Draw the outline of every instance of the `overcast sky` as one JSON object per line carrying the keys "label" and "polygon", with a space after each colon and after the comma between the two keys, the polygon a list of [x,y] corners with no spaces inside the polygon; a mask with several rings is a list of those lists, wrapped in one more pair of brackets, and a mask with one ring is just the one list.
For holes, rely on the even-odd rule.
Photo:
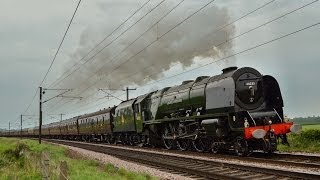
{"label": "overcast sky", "polygon": [[[66,118],[112,106],[120,102],[118,99],[106,98],[106,94],[99,92],[97,88],[107,88],[138,87],[138,90],[131,93],[131,97],[140,95],[149,91],[178,84],[187,79],[193,79],[201,75],[211,75],[220,74],[222,69],[229,66],[243,67],[248,66],[258,69],[262,74],[272,75],[279,81],[285,105],[285,113],[291,117],[320,115],[320,85],[319,81],[320,53],[320,26],[316,26],[249,51],[225,59],[223,58],[300,29],[320,22],[320,3],[316,2],[275,21],[229,41],[229,39],[309,3],[314,0],[255,0],[216,0],[197,13],[194,13],[210,1],[206,0],[198,1],[186,0],[181,3],[177,0],[152,0],[148,3],[104,42],[97,49],[113,42],[85,64],[72,67],[77,62],[84,63],[86,59],[81,59],[86,53],[124,21],[148,0],[133,1],[129,0],[82,0],[80,6],[60,52],[43,86],[53,88],[74,88],[67,96],[83,96],[83,101],[57,98],[44,105],[44,123],[57,121],[61,112]],[[51,62],[78,1],[64,0],[30,0],[26,1],[10,0],[0,0],[0,101],[0,128],[8,128],[9,120],[14,128],[19,128],[19,114],[38,115],[38,95],[32,99]],[[34,126],[38,121],[24,116],[24,127]],[[61,82],[55,81],[66,72],[72,72],[77,67],[81,67]],[[162,37],[162,35],[193,13],[193,16]],[[142,34],[169,11],[172,11],[147,33]],[[161,38],[137,56],[133,56],[157,38]],[[126,99],[123,91],[110,91],[121,99]],[[55,91],[44,94],[45,100],[60,92]],[[192,71],[188,70],[219,60],[223,60]],[[189,72],[170,78],[166,78],[185,71]],[[217,33],[216,29],[230,24]],[[95,54],[99,50],[94,50],[87,58]],[[139,39],[130,46],[128,45],[141,35]],[[245,14],[262,7],[250,15]],[[131,25],[131,29],[122,34]],[[138,24],[132,25],[141,18]],[[131,59],[128,63],[124,63],[127,59]],[[30,108],[25,111],[31,102]]]}

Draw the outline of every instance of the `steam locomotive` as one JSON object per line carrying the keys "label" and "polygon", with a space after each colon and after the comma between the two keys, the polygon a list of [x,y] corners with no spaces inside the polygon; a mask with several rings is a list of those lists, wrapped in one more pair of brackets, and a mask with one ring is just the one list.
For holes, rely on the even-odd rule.
{"label": "steam locomotive", "polygon": [[[194,80],[185,81],[180,85],[164,88],[154,92],[148,93],[121,103],[117,106],[92,113],[79,116],[59,122],[44,125],[42,131],[44,138],[53,138],[88,141],[98,141],[112,143],[118,143],[134,145],[157,146],[162,146],[168,149],[177,149],[184,150],[193,149],[200,152],[211,151],[215,153],[233,150],[238,156],[246,156],[256,149],[268,153],[275,152],[280,139],[284,144],[288,144],[286,134],[290,132],[295,133],[301,131],[301,126],[284,120],[282,95],[277,80],[269,75],[262,76],[256,69],[248,67],[240,68],[230,67],[222,70],[222,74],[211,77],[202,75]],[[23,129],[22,135],[29,137],[38,137],[39,128]],[[20,132],[12,132],[11,136],[20,135]]]}

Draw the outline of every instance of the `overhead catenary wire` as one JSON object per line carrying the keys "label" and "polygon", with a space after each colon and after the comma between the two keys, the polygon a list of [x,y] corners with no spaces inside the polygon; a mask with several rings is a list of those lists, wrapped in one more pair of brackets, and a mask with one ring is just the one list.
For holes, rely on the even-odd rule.
{"label": "overhead catenary wire", "polygon": [[167,77],[145,85],[146,86],[153,84],[157,82],[163,81],[189,72],[202,68],[217,62],[222,61],[227,59],[244,53],[255,49],[266,45],[282,39],[293,35],[295,34],[306,30],[320,25],[320,22],[304,27],[292,32],[286,34],[259,44],[243,50],[232,54],[224,57],[212,62],[202,65],[198,67],[193,68],[189,70],[184,71],[180,73]]}
{"label": "overhead catenary wire", "polygon": [[[136,42],[148,32],[151,30],[158,24],[174,10],[183,2],[185,1],[183,0],[182,0],[172,8],[163,16],[146,30],[135,39],[135,40],[128,44],[128,45],[109,61],[107,61],[94,73],[85,80],[83,81],[86,81],[91,78],[95,76],[98,73],[104,69],[105,65],[111,61],[111,62],[113,61],[126,50],[132,45]],[[149,47],[150,46],[154,43],[162,38],[162,36],[160,37],[158,37],[144,48],[142,51]],[[209,3],[205,5],[205,7],[215,1],[216,0],[213,0],[209,2]],[[183,20],[184,21],[185,21],[194,15],[196,13],[192,13],[194,14],[190,16]],[[141,53],[140,51],[133,56],[133,57]],[[170,31],[171,31],[178,26],[175,26],[175,27],[169,30]],[[113,69],[108,75],[112,73],[115,70]],[[202,10],[204,8],[203,6]],[[120,67],[122,65],[121,63]],[[179,26],[181,23],[178,25]],[[96,82],[98,82],[97,80]]]}
{"label": "overhead catenary wire", "polygon": [[46,73],[43,79],[40,84],[40,86],[43,84],[47,77],[53,65],[53,63],[54,63],[59,52],[64,41],[70,27],[77,11],[79,7],[82,0],[79,0],[75,10],[68,25],[66,30],[60,43],[56,52],[54,56]]}
{"label": "overhead catenary wire", "polygon": [[[90,109],[101,105],[105,103],[106,102],[102,102],[98,104],[96,103],[98,102],[103,100],[107,100],[109,101],[115,99],[121,101],[123,100],[119,98],[127,94],[125,93],[123,93],[119,95],[111,95],[114,96],[109,98],[111,99],[96,98],[98,99],[94,100],[95,103],[90,102],[84,103],[86,104],[81,104],[81,106],[79,106],[76,108],[74,108],[78,110],[74,112],[70,112],[66,111],[65,113],[70,114],[75,114],[77,112],[81,112],[85,110],[86,109]],[[86,106],[90,104],[91,104],[91,106]],[[79,108],[83,108],[81,109],[79,111]]]}
{"label": "overhead catenary wire", "polygon": [[[233,21],[221,27],[214,31],[214,33],[215,33],[236,22],[259,10],[270,4],[276,0],[272,0],[255,9]],[[165,36],[170,32],[183,23],[195,14],[200,11],[204,8],[212,2],[210,2],[203,7],[189,16],[185,19],[176,25],[172,28],[170,29],[159,37],[157,37],[157,40],[151,43],[150,42],[150,46],[159,39],[160,39]],[[149,46],[147,46],[135,55],[131,57],[119,65],[109,73],[107,74],[109,75],[114,72],[114,71],[118,69],[124,64],[130,61],[137,55],[146,50]]]}
{"label": "overhead catenary wire", "polygon": [[[156,9],[164,2],[167,0],[163,0],[154,7],[148,11],[145,15],[140,18],[134,23],[127,28],[122,32],[115,38],[106,45],[104,46],[82,64],[77,68],[70,73],[61,80],[59,80],[59,83],[66,79],[67,78],[75,72],[77,71],[84,65],[93,59],[99,54],[106,48],[108,47],[122,36],[143,19]],[[78,61],[82,61],[88,55],[86,55]],[[99,46],[98,44],[97,48]],[[56,85],[58,84],[56,83],[55,83]],[[110,37],[112,34],[109,36]],[[101,42],[102,43],[104,40]],[[51,86],[54,84],[50,85]],[[88,54],[90,54],[89,52]],[[93,49],[92,50],[93,52]]]}
{"label": "overhead catenary wire", "polygon": [[[35,98],[37,94],[37,93],[36,91],[34,98],[32,99],[35,99]],[[28,106],[28,107],[26,111],[28,110],[32,103]],[[154,84],[153,81],[152,84]],[[146,85],[148,85],[147,83]],[[37,89],[38,91],[38,88]],[[34,100],[32,100],[32,101],[33,101]]]}
{"label": "overhead catenary wire", "polygon": [[[143,8],[146,4],[150,2],[152,0],[149,0],[147,1],[138,9],[131,15],[122,23],[115,29],[109,34],[93,48],[83,57],[80,61],[82,60],[91,53],[94,49],[100,45],[116,31],[132,17]],[[28,110],[35,98],[37,94],[38,90],[38,88],[36,88],[36,91],[31,103],[29,105],[25,112]],[[155,9],[157,7],[165,1],[166,0],[161,1],[156,7],[155,5],[155,8],[151,9],[145,16],[147,15]],[[140,18],[140,20],[139,20],[134,24],[138,23],[142,18]],[[50,69],[51,67],[53,63],[51,63]],[[80,1],[79,2],[77,8],[78,8]],[[69,29],[70,25],[70,23],[68,27]],[[62,42],[61,42],[59,47],[60,47]],[[64,38],[66,34],[67,33],[65,33]],[[74,15],[73,16],[74,18]],[[55,56],[56,58],[56,55]]]}
{"label": "overhead catenary wire", "polygon": [[[159,37],[150,43],[141,50],[126,60],[125,62],[127,62],[129,61],[139,54],[145,50],[153,44],[162,38],[170,32],[182,24],[196,14],[215,1],[213,0],[207,3],[196,11],[191,14],[177,24],[173,27],[167,31]],[[267,2],[255,9],[231,22],[223,26],[216,31],[215,32],[224,28],[236,22],[253,13],[264,7],[265,7],[275,1],[276,0],[272,0]],[[94,86],[95,85],[100,81],[98,80],[92,85],[87,86],[87,88],[77,94],[80,95],[84,92],[88,90],[89,88]],[[143,33],[139,37],[132,42],[134,42],[139,38],[142,37],[143,34],[149,30],[151,29],[149,28],[148,30]],[[100,70],[102,70],[104,66],[103,66],[99,69],[93,74],[97,74]],[[117,69],[122,65],[125,63],[121,63],[120,65],[115,68]],[[161,21],[157,21],[159,22],[153,24],[151,27],[153,27],[158,23]],[[94,76],[92,76],[91,76],[84,81],[84,82],[90,80],[88,79]],[[113,71],[114,73],[114,69],[108,74],[109,76]],[[168,12],[164,17],[170,13],[171,11]],[[133,43],[130,43],[129,46],[133,44]],[[115,57],[111,59],[113,60],[116,56]],[[173,7],[176,8],[177,6]],[[181,0],[180,4],[182,2]],[[107,63],[103,64],[106,65],[106,64]],[[128,46],[125,48],[126,49]]]}
{"label": "overhead catenary wire", "polygon": [[33,102],[35,99],[38,93],[38,89],[39,90],[37,87],[34,95],[32,99],[30,104],[29,104],[23,114],[25,114],[30,108],[33,103]]}
{"label": "overhead catenary wire", "polygon": [[[103,99],[99,97],[100,98],[97,98],[93,101],[96,103],[89,102],[82,104],[80,105],[82,106],[77,106],[77,108],[73,107],[72,110],[74,109],[78,109],[80,108],[85,109],[89,109],[97,106],[99,106],[95,104],[98,102],[103,100],[105,99]],[[120,97],[121,97],[127,93],[122,93],[124,94],[116,95],[112,95],[118,98],[110,97],[112,98],[106,100],[110,101],[115,99],[120,101]],[[60,109],[60,105],[56,110],[51,110],[51,112],[56,112]],[[99,103],[100,106],[102,104],[106,102],[101,102],[103,103]],[[66,102],[62,105],[62,106],[67,103],[70,101]],[[91,104],[93,105],[91,106],[86,106],[90,104]],[[71,113],[65,112],[69,114]]]}
{"label": "overhead catenary wire", "polygon": [[[46,72],[44,77],[40,83],[39,87],[40,86],[43,84],[47,77],[54,63],[59,52],[64,41],[68,31],[69,30],[76,13],[79,7],[82,0],[79,0],[72,16],[70,21],[64,34],[62,39],[54,56],[47,71]],[[38,89],[37,87],[34,95],[32,99],[30,104],[27,107],[23,114],[25,114],[30,108],[38,93]]]}
{"label": "overhead catenary wire", "polygon": [[[126,60],[128,61],[130,60],[142,52],[149,47],[154,43],[162,38],[167,34],[182,24],[186,21],[209,5],[215,1],[213,0],[207,3],[199,9],[191,14],[181,21],[176,25],[172,28],[167,31],[155,40],[153,41],[145,47],[140,51],[132,56],[128,59]],[[273,2],[275,1],[273,0],[271,1],[269,1],[261,6],[260,6],[252,11],[242,16],[231,23],[229,23],[226,25],[224,27],[236,22],[254,12],[264,7]],[[85,89],[79,93],[77,94],[79,95],[86,91],[91,87],[97,84],[100,81],[96,81],[93,85],[90,85]],[[175,6],[167,13],[159,20],[161,20],[166,16],[174,9],[182,3],[182,0],[180,3]],[[142,35],[151,29],[150,27],[148,30],[143,33],[136,39],[132,42],[134,42],[139,38],[143,36]],[[103,65],[99,70],[95,72],[95,74],[99,72],[99,71],[103,69]],[[158,23],[161,21],[158,21],[151,26],[152,27],[153,27]],[[84,82],[90,80],[88,79],[94,76],[92,76],[91,76],[84,81]],[[134,43],[131,43],[125,49],[128,47]],[[113,60],[116,56],[115,57],[111,59]],[[121,50],[120,54],[122,52]],[[107,63],[103,64],[106,65],[106,64]],[[108,76],[110,74],[109,72]],[[65,105],[67,103],[66,101]],[[92,96],[91,94],[90,96]]]}
{"label": "overhead catenary wire", "polygon": [[[169,11],[163,16],[162,17],[161,19],[160,17],[161,20],[169,14],[181,4],[184,0],[182,0],[177,4]],[[130,43],[129,45],[125,47],[122,51],[115,56],[115,57],[119,55],[126,49],[134,43]],[[99,70],[94,73],[97,73],[102,69],[100,67]],[[149,31],[151,28],[148,28],[145,32]],[[91,76],[84,81],[86,81],[90,78],[94,76]],[[134,42],[139,38],[143,36],[139,36],[135,41],[134,39]],[[154,27],[155,24],[154,24],[150,27]],[[89,86],[88,88],[83,91],[85,91],[89,88],[91,87]],[[158,5],[163,2],[162,0]],[[213,0],[211,1],[209,2],[211,2],[215,1]],[[82,94],[82,92],[78,93],[81,94]],[[156,21],[159,22],[161,21]]]}
{"label": "overhead catenary wire", "polygon": [[[235,39],[236,39],[251,32],[269,24],[276,21],[280,19],[296,12],[304,8],[313,4],[314,3],[319,1],[320,0],[316,0],[311,2],[294,9],[279,16],[253,28],[246,31],[237,35],[236,35],[217,45],[215,46],[218,47],[226,43],[228,43]],[[142,70],[138,71],[125,77],[126,80],[129,77],[135,76],[136,75],[141,72],[141,71]],[[148,68],[153,66],[153,64],[150,65],[145,67],[144,67],[142,71]],[[145,77],[145,79],[155,74],[156,73],[152,74],[151,74],[147,77]],[[173,67],[179,65],[179,63],[175,64],[177,65],[171,66]],[[211,47],[207,49],[208,51]],[[145,86],[149,84],[144,85]],[[225,25],[224,27],[226,27]],[[159,68],[161,68],[160,66]]]}
{"label": "overhead catenary wire", "polygon": [[[268,24],[272,21],[274,21],[280,18],[280,17],[284,17],[286,15],[293,13],[293,12],[303,8],[315,2],[318,2],[316,1],[312,1],[312,2],[298,8],[283,15],[279,16],[279,17],[267,22],[267,23],[264,24]],[[184,72],[185,73],[181,73],[177,75],[176,75],[166,78],[162,79],[158,81],[147,84],[145,85],[153,84],[157,82],[165,80],[179,75],[182,74],[186,73]],[[238,54],[241,54],[247,51],[250,51],[248,50],[247,50],[243,52],[238,52],[236,55]],[[222,58],[225,59],[232,57],[230,56],[226,57]],[[257,28],[253,28],[256,29],[260,26],[255,27]],[[220,62],[223,59],[219,59]],[[280,36],[280,39],[285,38],[283,37],[281,38]],[[235,55],[234,53],[232,56],[236,56]],[[254,30],[252,29],[250,30],[248,31],[250,31]],[[268,44],[271,43],[271,42],[266,43]],[[205,66],[209,65],[207,64],[205,65],[203,66]],[[202,67],[198,67],[196,69],[200,68]],[[186,72],[188,72],[192,71],[190,70],[188,71]],[[275,41],[277,40],[273,40],[272,42],[274,41]],[[260,27],[262,26],[261,24]],[[249,32],[244,32],[247,33]],[[240,36],[239,34],[238,36]],[[237,37],[236,35],[235,37]],[[260,46],[262,46],[261,44]],[[256,46],[255,48],[257,48]],[[212,64],[211,62],[210,64]]]}
{"label": "overhead catenary wire", "polygon": [[[133,13],[127,18],[118,26],[111,32],[107,35],[99,42],[89,51],[76,63],[70,68],[69,68],[70,70],[76,66],[77,66],[79,61],[79,63],[84,59],[91,53],[107,39],[111,36],[121,27],[127,22],[143,8],[152,0],[149,0],[147,1],[140,7],[133,12],[135,13]],[[68,71],[65,72],[58,78],[49,86],[52,86],[58,82],[60,78],[61,78],[66,75]]]}
{"label": "overhead catenary wire", "polygon": [[154,84],[157,82],[158,82],[172,78],[189,72],[199,69],[214,63],[225,60],[232,57],[236,56],[255,49],[266,45],[279,40],[295,34],[303,31],[320,25],[320,22],[313,24],[303,28],[297,30],[279,37],[275,38],[257,45],[246,49],[230,55],[219,59],[215,61],[202,65],[198,67],[193,68],[189,70],[185,71],[182,72],[168,77],[163,79],[158,80],[154,82],[152,82],[148,84],[146,84],[146,86],[149,85]]}
{"label": "overhead catenary wire", "polygon": [[[281,15],[256,27],[249,30],[233,37],[215,46],[217,46],[218,47],[235,39],[249,33],[250,32],[260,28],[264,26],[282,18],[297,11],[302,9],[315,3],[316,2],[320,1],[319,0],[315,0],[299,7]],[[220,28],[218,28],[216,32],[238,21],[251,14],[264,7],[273,1],[270,1],[254,10],[248,13],[233,21],[232,22],[225,25]],[[142,71],[140,71],[133,74],[131,74],[127,77],[132,77],[133,75],[137,74]],[[155,84],[153,82],[145,85],[144,86],[151,84]],[[129,59],[131,59],[130,57]],[[152,66],[151,64],[150,66]],[[147,66],[146,68],[148,68]]]}
{"label": "overhead catenary wire", "polygon": [[[99,106],[105,103],[106,102],[102,102],[97,104],[93,104],[90,102],[85,105],[92,104],[91,106],[83,106],[85,107],[81,109],[73,112],[68,112],[68,114],[77,114],[83,112],[84,110],[94,108]],[[109,98],[112,99],[116,99],[121,97],[127,94],[125,93],[121,93],[123,94],[117,95],[118,96],[114,95],[115,97]],[[101,99],[97,101],[103,100],[104,99]],[[118,98],[115,98],[116,96]]]}
{"label": "overhead catenary wire", "polygon": [[[210,4],[214,2],[214,0],[210,1],[201,8],[195,12],[190,15],[182,21],[177,24],[172,28],[163,34],[159,37],[157,35],[157,38],[139,52],[132,56],[124,62],[119,65],[108,74],[109,75],[113,72],[121,67],[121,66],[129,61],[142,52],[150,46],[166,35],[180,25],[196,14],[200,11],[206,7]],[[127,49],[139,39],[154,27],[157,26],[160,21],[161,21],[176,8],[185,0],[182,0],[167,13],[143,33],[137,38],[133,41],[125,48],[119,53],[111,59],[111,61],[113,60]],[[231,23],[224,25],[227,26],[234,23],[258,10],[270,4],[276,0],[272,0],[264,4],[258,8],[253,11],[246,14],[232,22],[229,22]],[[102,70],[103,70],[104,66],[109,62],[107,60],[102,67],[98,69],[95,73],[85,80],[86,81],[90,78],[92,77]]]}
{"label": "overhead catenary wire", "polygon": [[[124,50],[128,48],[130,46],[136,41],[140,38],[142,37],[142,35],[149,31],[153,27],[162,20],[168,15],[181,4],[184,0],[183,0],[178,3],[172,8],[163,16],[155,23],[143,33],[131,43],[125,48],[124,49]],[[213,0],[211,1],[203,6],[202,6],[201,10],[205,7],[212,3],[213,2],[215,1]],[[89,85],[88,87],[79,93],[77,94],[81,94],[86,91],[91,87]],[[185,20],[190,18],[192,16],[196,14],[196,13],[191,14],[193,15],[188,16]],[[85,80],[86,81],[88,81],[89,78],[94,77],[92,76],[91,76]],[[124,51],[122,51],[117,55],[119,55]],[[101,70],[101,68],[96,72],[96,73]],[[69,102],[67,100],[67,102],[63,104],[63,105]],[[198,12],[199,12],[199,10],[195,11]],[[181,22],[179,25],[182,24]],[[172,30],[173,29],[169,30],[172,31]],[[61,99],[60,103],[62,101]],[[158,40],[160,39],[159,37]]]}

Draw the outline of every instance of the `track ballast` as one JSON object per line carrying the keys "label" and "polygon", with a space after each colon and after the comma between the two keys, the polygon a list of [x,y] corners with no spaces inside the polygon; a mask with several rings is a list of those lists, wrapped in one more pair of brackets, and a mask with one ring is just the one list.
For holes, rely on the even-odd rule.
{"label": "track ballast", "polygon": [[[87,143],[71,141],[46,139],[48,140],[45,141],[60,144],[76,147],[92,151],[110,155],[126,160],[143,164],[171,172],[180,173],[181,175],[207,179],[320,179],[320,175],[299,172],[295,172],[288,170],[279,170],[240,164],[235,164],[216,161],[212,160],[202,160],[189,157],[177,156],[169,154],[158,153],[154,151],[142,151],[137,148],[123,148],[107,145]],[[252,161],[256,158],[250,158]],[[269,160],[264,159],[266,163]]]}

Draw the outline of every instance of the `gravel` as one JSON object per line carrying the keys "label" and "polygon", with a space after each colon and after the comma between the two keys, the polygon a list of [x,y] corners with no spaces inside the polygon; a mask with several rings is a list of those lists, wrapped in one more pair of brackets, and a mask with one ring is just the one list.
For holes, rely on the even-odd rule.
{"label": "gravel", "polygon": [[[288,170],[295,172],[307,173],[320,175],[320,169],[304,168],[298,168],[290,166],[291,165],[285,166],[275,165],[266,163],[250,162],[244,160],[240,160],[229,158],[218,158],[214,156],[211,157],[209,156],[204,157],[191,155],[173,153],[167,150],[161,150],[149,148],[148,149],[136,147],[133,149],[145,152],[149,152],[151,151],[155,153],[162,154],[166,154],[175,156],[180,157],[186,157],[203,160],[207,160],[216,162],[236,164],[251,166],[256,167],[262,167],[271,169]],[[145,172],[162,179],[186,179],[186,177],[181,176],[168,173],[155,169],[133,163],[129,163],[127,162],[111,156],[99,153],[92,153],[92,151],[83,150],[83,149],[76,148],[77,151],[83,152],[87,152],[87,156],[91,158],[99,160],[100,157],[105,164],[109,162],[113,164],[118,167],[122,167],[129,170],[139,172]],[[132,149],[132,147],[118,146],[113,145],[99,144],[99,146],[103,146],[116,148],[123,149]],[[74,148],[73,146],[68,148]]]}
{"label": "gravel", "polygon": [[[285,170],[289,170],[295,172],[308,173],[313,174],[320,175],[320,169],[304,168],[298,168],[290,166],[285,166],[269,164],[266,160],[266,163],[252,162],[245,161],[245,157],[244,160],[238,160],[230,158],[224,158],[210,157],[206,156],[206,157],[187,155],[183,154],[172,153],[169,151],[158,150],[150,148],[148,149],[137,148],[134,150],[141,150],[139,151],[149,152],[151,151],[155,153],[173,155],[179,157],[186,157],[203,160],[208,160],[216,162],[227,163],[244,165],[256,167],[262,167],[272,169]],[[133,148],[122,146],[107,145],[103,145],[99,144],[102,146],[107,146],[115,147],[121,149],[131,149]]]}
{"label": "gravel", "polygon": [[291,154],[296,155],[311,156],[315,156],[320,157],[320,153],[315,153],[301,152],[293,152],[287,153],[289,152],[279,152],[276,154]]}
{"label": "gravel", "polygon": [[83,157],[89,159],[95,160],[101,163],[106,164],[110,163],[119,168],[123,168],[128,170],[131,171],[141,173],[146,173],[159,178],[160,179],[187,180],[191,180],[192,178],[187,177],[162,171],[154,168],[149,167],[139,164],[122,160],[118,158],[108,155],[91,151],[75,147],[57,144],[59,145],[67,148],[72,151],[79,154]]}

